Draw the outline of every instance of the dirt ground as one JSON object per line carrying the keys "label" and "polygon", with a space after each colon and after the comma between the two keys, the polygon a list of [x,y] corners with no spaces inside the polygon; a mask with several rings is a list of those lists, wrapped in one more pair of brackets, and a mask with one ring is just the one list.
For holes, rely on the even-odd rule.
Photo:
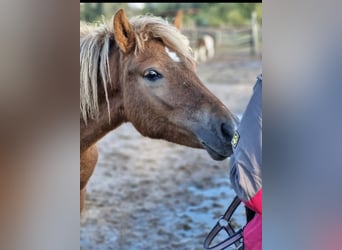
{"label": "dirt ground", "polygon": [[[234,196],[234,192],[230,186],[229,179],[229,166],[228,159],[221,161],[213,161],[205,150],[194,149],[160,140],[155,140],[144,137],[137,132],[131,124],[125,124],[110,133],[98,143],[99,159],[96,169],[88,185],[88,191],[84,210],[81,217],[80,244],[82,250],[99,249],[134,250],[138,249],[159,250],[163,249],[182,250],[203,250],[203,241],[220,216],[224,213]],[[252,93],[252,89],[258,74],[262,72],[261,56],[255,56],[251,57],[247,50],[234,51],[227,48],[221,48],[209,62],[198,65],[198,73],[200,78],[213,93],[220,98],[227,107],[240,116],[243,112]],[[242,226],[245,220],[242,207],[234,217],[236,224]]]}

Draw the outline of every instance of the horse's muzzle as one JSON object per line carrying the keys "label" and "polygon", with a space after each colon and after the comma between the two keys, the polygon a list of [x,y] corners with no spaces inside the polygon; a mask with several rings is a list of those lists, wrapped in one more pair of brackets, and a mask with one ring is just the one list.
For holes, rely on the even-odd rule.
{"label": "horse's muzzle", "polygon": [[228,123],[222,122],[224,123],[217,123],[213,128],[207,128],[203,126],[197,126],[195,129],[195,133],[199,141],[203,147],[208,152],[212,159],[220,161],[225,159],[233,153],[232,148],[231,141],[234,131],[234,126],[230,125],[232,123]]}

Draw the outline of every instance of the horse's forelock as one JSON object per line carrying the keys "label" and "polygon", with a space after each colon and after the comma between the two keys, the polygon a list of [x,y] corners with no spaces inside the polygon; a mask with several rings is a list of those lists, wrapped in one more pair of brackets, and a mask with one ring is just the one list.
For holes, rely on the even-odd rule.
{"label": "horse's forelock", "polygon": [[144,42],[151,39],[158,39],[162,40],[164,44],[172,50],[177,52],[192,61],[193,59],[190,47],[190,43],[187,37],[182,34],[177,28],[170,24],[164,19],[158,17],[146,15],[147,16],[137,16],[130,19],[130,21],[135,32],[136,40],[136,52],[142,51],[144,48]]}

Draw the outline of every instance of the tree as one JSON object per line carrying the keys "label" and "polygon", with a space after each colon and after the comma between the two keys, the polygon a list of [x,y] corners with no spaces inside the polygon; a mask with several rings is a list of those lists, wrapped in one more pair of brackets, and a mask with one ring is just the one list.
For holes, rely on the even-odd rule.
{"label": "tree", "polygon": [[116,11],[121,8],[124,8],[128,17],[136,15],[147,14],[147,13],[162,17],[171,22],[176,15],[178,10],[183,10],[183,22],[184,26],[191,25],[189,24],[200,26],[218,27],[225,26],[245,26],[250,24],[251,15],[253,11],[256,11],[258,23],[262,24],[262,3],[182,3],[178,2],[176,3],[145,3],[144,8],[142,9],[133,9],[126,3],[81,3],[80,8],[80,19],[88,22],[92,22],[101,20],[103,15],[107,19],[113,16]]}

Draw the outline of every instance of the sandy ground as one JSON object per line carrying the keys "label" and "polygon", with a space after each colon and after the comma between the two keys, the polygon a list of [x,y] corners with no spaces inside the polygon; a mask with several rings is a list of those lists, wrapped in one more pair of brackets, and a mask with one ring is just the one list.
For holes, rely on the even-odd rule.
{"label": "sandy ground", "polygon": [[[160,140],[154,140],[142,136],[135,130],[131,124],[124,124],[106,136],[98,143],[99,159],[97,166],[88,186],[88,192],[84,210],[81,217],[80,241],[81,249],[113,249],[124,250],[147,249],[152,250],[169,249],[190,250],[203,249],[203,241],[220,216],[224,213],[234,196],[234,192],[230,186],[228,175],[229,171],[228,159],[221,161],[213,161],[205,150],[194,149]],[[251,95],[253,86],[262,66],[260,57],[250,57],[246,51],[232,51],[228,49],[221,49],[210,62],[199,64],[198,69],[199,77],[213,93],[221,99],[223,103],[235,113],[241,116]],[[242,206],[234,217],[236,225],[242,225],[245,220]]]}

